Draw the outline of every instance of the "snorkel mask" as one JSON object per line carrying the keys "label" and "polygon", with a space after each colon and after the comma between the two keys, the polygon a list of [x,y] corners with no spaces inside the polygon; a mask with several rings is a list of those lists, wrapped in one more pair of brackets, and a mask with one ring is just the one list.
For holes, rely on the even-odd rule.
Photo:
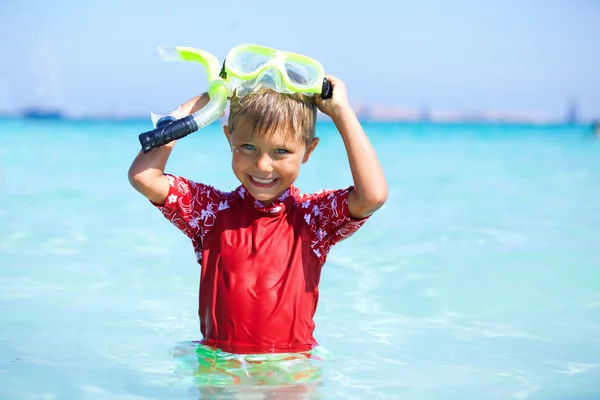
{"label": "snorkel mask", "polygon": [[220,73],[220,77],[228,81],[231,95],[235,94],[240,97],[244,96],[260,86],[268,87],[280,93],[302,93],[308,95],[321,94],[323,98],[331,98],[331,85],[325,78],[324,69],[318,61],[309,57],[293,53],[277,50],[267,47],[248,44],[243,44],[233,48],[227,55]]}
{"label": "snorkel mask", "polygon": [[152,118],[155,129],[138,135],[144,153],[185,136],[212,123],[224,112],[227,102],[228,96],[244,96],[259,87],[266,87],[281,93],[302,93],[308,95],[320,94],[321,98],[326,99],[332,97],[332,87],[330,82],[326,79],[322,65],[314,59],[301,55],[256,45],[245,44],[234,47],[221,65],[215,56],[203,50],[186,47],[158,47],[161,59],[169,61],[191,61],[200,63],[205,67],[209,83],[208,93],[210,100],[208,104],[198,111],[178,120],[177,112],[164,116],[152,113]]}

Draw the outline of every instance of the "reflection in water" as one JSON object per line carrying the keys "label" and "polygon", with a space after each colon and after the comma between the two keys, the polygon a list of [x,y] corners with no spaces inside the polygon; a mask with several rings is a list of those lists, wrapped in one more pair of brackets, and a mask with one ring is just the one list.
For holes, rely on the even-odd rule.
{"label": "reflection in water", "polygon": [[317,398],[318,390],[322,382],[312,382],[303,384],[276,387],[260,386],[213,387],[199,386],[197,388],[200,395],[199,399],[264,399],[303,400]]}
{"label": "reflection in water", "polygon": [[200,394],[200,399],[214,398],[299,399],[314,398],[320,386],[325,361],[333,358],[324,347],[318,347],[308,352],[272,354],[249,354],[241,355],[229,353],[203,345],[196,341],[180,343],[172,349],[172,355],[178,360],[177,375],[184,380],[190,380]]}

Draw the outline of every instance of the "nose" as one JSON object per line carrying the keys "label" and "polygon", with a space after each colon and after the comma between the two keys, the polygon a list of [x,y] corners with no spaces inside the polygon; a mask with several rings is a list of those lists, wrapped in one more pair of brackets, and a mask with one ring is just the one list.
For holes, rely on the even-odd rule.
{"label": "nose", "polygon": [[261,171],[270,172],[272,169],[272,160],[267,153],[260,153],[257,158],[256,163],[256,168]]}

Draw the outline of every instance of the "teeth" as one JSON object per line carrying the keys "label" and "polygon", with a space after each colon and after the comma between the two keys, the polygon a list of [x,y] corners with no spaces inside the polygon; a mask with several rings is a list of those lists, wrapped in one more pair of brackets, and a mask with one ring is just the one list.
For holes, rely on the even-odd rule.
{"label": "teeth", "polygon": [[273,179],[260,179],[255,177],[251,177],[257,182],[263,184],[269,184],[274,182],[275,181],[274,177]]}

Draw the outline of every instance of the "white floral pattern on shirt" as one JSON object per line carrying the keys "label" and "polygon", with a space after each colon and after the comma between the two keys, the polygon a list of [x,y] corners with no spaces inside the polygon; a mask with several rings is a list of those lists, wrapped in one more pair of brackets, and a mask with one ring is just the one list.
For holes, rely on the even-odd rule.
{"label": "white floral pattern on shirt", "polygon": [[354,234],[368,219],[355,220],[350,217],[348,207],[348,194],[351,188],[336,190],[320,190],[312,194],[300,194],[297,188],[291,187],[269,206],[264,206],[250,195],[244,187],[240,186],[234,192],[222,192],[211,186],[194,182],[178,176],[167,175],[170,185],[170,189],[165,205],[159,208],[165,217],[192,240],[195,249],[198,262],[202,261],[202,247],[204,237],[214,225],[218,213],[229,208],[231,201],[238,197],[253,204],[254,208],[260,211],[273,214],[286,209],[282,203],[290,197],[294,198],[295,209],[303,214],[303,219],[312,231],[311,248],[320,261],[324,262],[332,246]]}
{"label": "white floral pattern on shirt", "polygon": [[[165,217],[169,220],[192,240],[195,249],[201,249],[203,239],[206,234],[214,224],[216,219],[216,214],[220,211],[229,208],[229,203],[234,193],[226,193],[218,190],[211,186],[198,183],[177,176],[167,175],[170,185],[170,190],[165,205],[159,208]],[[196,256],[199,263],[202,258],[202,252],[197,250]]]}
{"label": "white floral pattern on shirt", "polygon": [[348,203],[348,194],[352,187],[336,190],[320,190],[312,194],[308,194],[300,196],[301,208],[305,213],[304,219],[311,229],[313,235],[311,247],[317,256],[324,262],[327,255],[333,245],[353,235],[368,219],[368,217],[360,220],[352,219],[349,214]]}

